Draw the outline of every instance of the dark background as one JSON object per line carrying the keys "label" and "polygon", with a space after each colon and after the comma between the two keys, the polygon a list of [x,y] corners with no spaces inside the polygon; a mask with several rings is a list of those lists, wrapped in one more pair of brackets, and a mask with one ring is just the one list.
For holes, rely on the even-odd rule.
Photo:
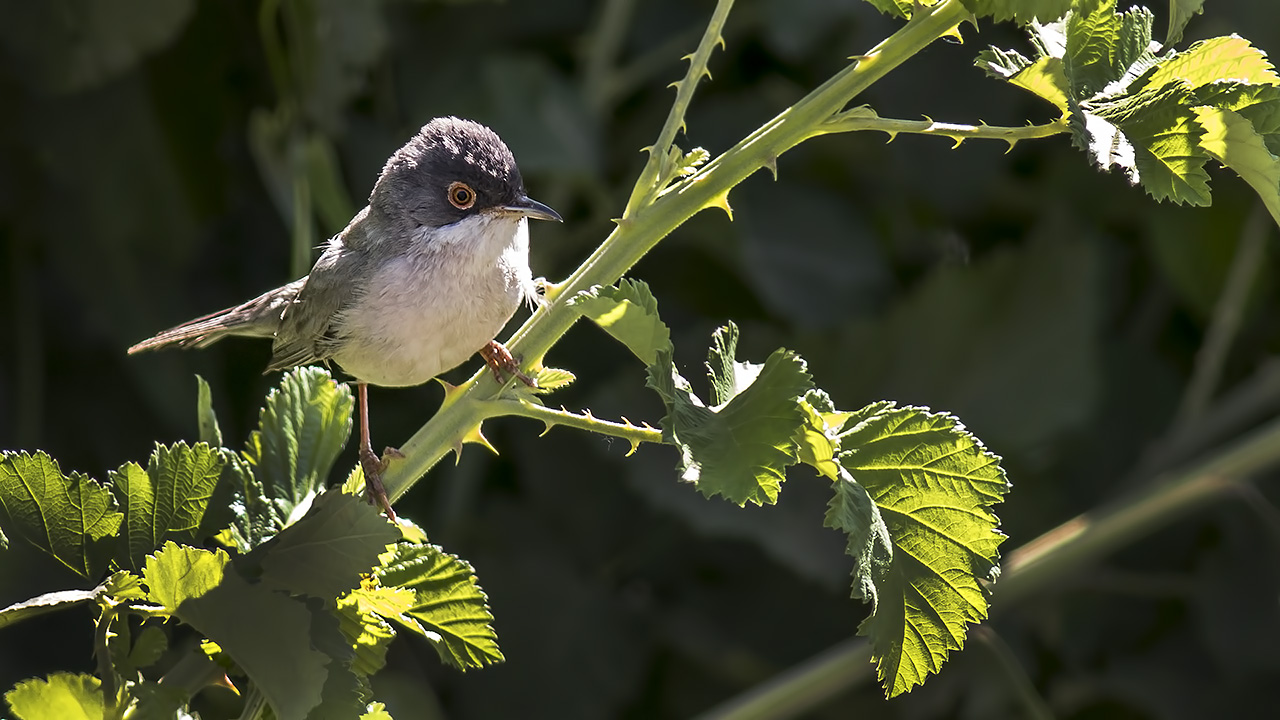
{"label": "dark background", "polygon": [[[0,7],[0,449],[40,449],[93,478],[195,432],[195,372],[210,381],[228,445],[240,447],[275,376],[262,376],[269,344],[231,340],[204,352],[127,357],[125,347],[161,329],[290,281],[292,215],[280,138],[302,137],[334,152],[342,186],[318,189],[312,246],[340,228],[346,195],[358,209],[384,159],[430,117],[452,113],[489,124],[510,143],[532,195],[561,211],[567,222],[532,227],[534,274],[561,279],[607,235],[675,95],[664,86],[680,77],[714,4],[708,0],[477,2],[282,0],[272,22],[288,58],[285,77],[272,80],[255,3],[136,0],[116,4],[66,1]],[[999,511],[1012,548],[1130,488],[1152,464],[1226,444],[1280,407],[1273,357],[1280,345],[1273,238],[1252,288],[1221,386],[1258,407],[1191,449],[1167,441],[1238,240],[1259,202],[1235,175],[1215,170],[1212,209],[1157,205],[1118,175],[1096,172],[1064,136],[1017,146],[972,141],[953,151],[945,139],[864,133],[815,139],[780,159],[778,183],[761,172],[733,192],[734,223],[717,210],[694,217],[641,262],[632,275],[652,284],[687,376],[698,375],[711,330],[731,318],[743,326],[742,356],[759,361],[780,344],[798,351],[841,408],[883,398],[953,411],[1004,460],[1014,489]],[[474,446],[421,481],[396,508],[425,526],[434,541],[472,561],[491,602],[507,664],[465,675],[442,667],[425,642],[400,638],[374,688],[395,717],[683,717],[714,706],[852,634],[866,609],[850,599],[842,536],[820,527],[828,490],[803,469],[793,474],[777,507],[740,510],[677,483],[673,450],[648,447],[625,459],[625,443],[511,419],[489,423],[497,458]],[[1274,477],[1258,478],[1259,495],[1203,508],[989,622],[1051,709],[1065,718],[1259,717],[1272,711],[1280,667],[1280,538]],[[742,0],[677,142],[721,152],[897,26],[856,0]],[[985,77],[969,63],[986,42],[1028,49],[1014,28],[986,23],[963,44],[937,43],[861,97],[883,116],[1016,125],[1053,119],[1049,105]],[[1014,678],[998,668],[991,643],[975,643],[920,690],[892,702],[867,685],[812,713],[819,717],[1015,717]],[[659,420],[660,406],[631,355],[584,322],[547,359],[580,379],[553,400],[606,417]],[[88,611],[51,616],[0,632],[0,687],[60,669],[93,671]],[[1217,0],[1187,28],[1189,41],[1238,31],[1264,50],[1280,50],[1280,13],[1272,3]],[[372,392],[374,443],[398,444],[431,416],[442,394],[432,386]],[[0,557],[0,607],[48,591],[82,585],[18,542]],[[599,39],[604,8],[632,9],[615,41]],[[212,692],[205,718],[234,707],[234,697]]]}

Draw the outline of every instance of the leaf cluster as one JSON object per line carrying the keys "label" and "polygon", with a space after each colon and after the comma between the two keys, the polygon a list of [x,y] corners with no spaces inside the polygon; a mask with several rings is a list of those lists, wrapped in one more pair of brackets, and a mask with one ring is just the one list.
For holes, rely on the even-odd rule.
{"label": "leaf cluster", "polygon": [[[251,697],[261,697],[279,718],[349,718],[373,711],[369,677],[384,665],[386,648],[398,627],[429,640],[444,662],[462,670],[502,661],[486,600],[470,565],[432,544],[409,522],[398,528],[351,491],[358,483],[324,489],[351,426],[352,395],[320,368],[292,371],[268,397],[258,425],[240,454],[222,447],[207,385],[200,380],[198,414],[203,442],[157,447],[146,469],[129,462],[102,483],[75,473],[67,477],[47,454],[7,453],[0,460],[0,525],[88,580],[107,576],[94,590],[53,592],[0,610],[0,628],[51,611],[88,603],[96,610],[98,677],[64,673],[21,683],[5,696],[16,717],[26,720],[74,716],[68,707],[94,708],[86,717],[170,717],[226,671],[248,679]],[[174,619],[204,636],[204,652],[189,652],[177,662],[196,669],[154,681],[142,672],[157,663],[169,645],[164,624]],[[208,550],[197,543],[213,537],[224,546]],[[144,622],[136,634],[128,619],[130,615]]]}

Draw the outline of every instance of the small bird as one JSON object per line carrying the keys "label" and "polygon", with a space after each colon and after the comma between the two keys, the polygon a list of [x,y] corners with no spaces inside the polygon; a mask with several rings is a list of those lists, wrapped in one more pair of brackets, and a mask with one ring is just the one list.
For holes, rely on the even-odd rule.
{"label": "small bird", "polygon": [[380,478],[386,462],[373,452],[369,433],[367,385],[402,387],[422,384],[479,353],[500,382],[505,372],[533,385],[506,348],[494,339],[523,301],[532,304],[538,297],[528,261],[528,218],[563,221],[553,209],[528,197],[513,155],[496,133],[476,122],[450,117],[433,119],[388,159],[371,192],[369,202],[325,248],[308,275],[247,302],[179,325],[129,348],[128,354],[167,347],[205,347],[227,336],[273,338],[273,353],[266,372],[315,363],[335,362],[357,382],[360,426],[360,462],[365,474],[367,498],[396,520]]}

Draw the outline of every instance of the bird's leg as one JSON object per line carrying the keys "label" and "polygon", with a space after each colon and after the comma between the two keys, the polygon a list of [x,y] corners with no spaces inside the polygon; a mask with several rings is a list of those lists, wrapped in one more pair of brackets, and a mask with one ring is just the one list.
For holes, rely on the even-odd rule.
{"label": "bird's leg", "polygon": [[506,347],[496,340],[491,340],[487,345],[481,348],[479,352],[487,365],[499,383],[504,383],[506,380],[503,373],[507,373],[519,379],[526,385],[534,388],[539,387],[535,381],[520,370],[519,364]]}
{"label": "bird's leg", "polygon": [[365,479],[367,500],[372,504],[379,506],[392,522],[396,522],[396,515],[391,507],[381,480],[381,475],[385,467],[385,462],[373,452],[371,443],[368,416],[367,384],[362,382],[357,382],[361,441],[360,440],[359,456]]}

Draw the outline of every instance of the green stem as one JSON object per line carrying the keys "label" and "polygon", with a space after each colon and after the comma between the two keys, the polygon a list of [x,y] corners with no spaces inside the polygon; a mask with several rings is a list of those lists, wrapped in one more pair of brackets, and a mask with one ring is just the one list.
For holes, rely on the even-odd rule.
{"label": "green stem", "polygon": [[[808,138],[822,133],[818,126],[844,108],[852,98],[937,39],[948,33],[970,15],[959,0],[945,0],[937,5],[920,9],[912,20],[870,52],[694,174],[661,193],[652,204],[635,209],[635,215],[625,218],[587,260],[564,282],[547,290],[546,303],[514,334],[508,346],[515,356],[524,358],[527,366],[536,366],[580,316],[566,302],[575,295],[594,286],[614,283],[665,236],[704,208],[722,206],[729,190],[759,169],[774,166],[779,155]],[[484,372],[479,372],[459,388],[455,398],[400,447],[406,458],[390,466],[383,480],[390,498],[399,498],[487,415],[478,401],[493,399],[497,391],[492,382],[478,383]]]}
{"label": "green stem", "polygon": [[649,158],[636,183],[623,214],[623,218],[629,218],[637,211],[651,204],[654,198],[663,189],[660,180],[667,174],[665,170],[669,164],[669,151],[674,142],[676,134],[685,127],[684,118],[698,84],[704,75],[710,77],[707,67],[710,56],[717,44],[723,46],[722,29],[732,8],[733,0],[719,0],[698,47],[692,55],[688,56],[690,67],[684,79],[676,83],[677,95],[656,143],[648,149]]}
{"label": "green stem", "polygon": [[107,705],[104,709],[107,718],[120,718],[124,709],[121,703],[120,690],[122,683],[111,660],[109,645],[112,625],[117,617],[117,606],[108,598],[104,598],[100,616],[95,630],[94,651],[97,657],[98,671],[104,701]]}
{"label": "green stem", "polygon": [[[1158,476],[1146,489],[1070,520],[1008,554],[1001,579],[993,586],[992,615],[1009,608],[1127,544],[1165,526],[1240,487],[1251,476],[1280,464],[1280,420],[1276,420],[1208,459],[1182,471]],[[738,720],[791,717],[805,712],[841,693],[874,679],[870,647],[862,638],[851,638],[701,716],[705,719]]]}
{"label": "green stem", "polygon": [[820,126],[821,133],[864,131],[878,131],[890,134],[890,142],[900,133],[945,136],[956,141],[954,147],[969,139],[993,139],[1007,142],[1011,147],[1021,140],[1042,138],[1068,133],[1069,128],[1065,118],[1041,125],[1013,126],[972,125],[940,123],[928,119],[916,121],[877,117],[869,108],[858,108],[840,114]]}
{"label": "green stem", "polygon": [[489,402],[495,411],[493,415],[509,415],[525,417],[542,421],[546,427],[544,434],[557,424],[603,435],[621,438],[629,442],[631,446],[628,456],[643,443],[664,444],[661,431],[647,425],[637,426],[626,420],[622,423],[598,419],[588,411],[584,414],[576,414],[563,409],[559,410],[530,402],[526,400],[501,399]]}

